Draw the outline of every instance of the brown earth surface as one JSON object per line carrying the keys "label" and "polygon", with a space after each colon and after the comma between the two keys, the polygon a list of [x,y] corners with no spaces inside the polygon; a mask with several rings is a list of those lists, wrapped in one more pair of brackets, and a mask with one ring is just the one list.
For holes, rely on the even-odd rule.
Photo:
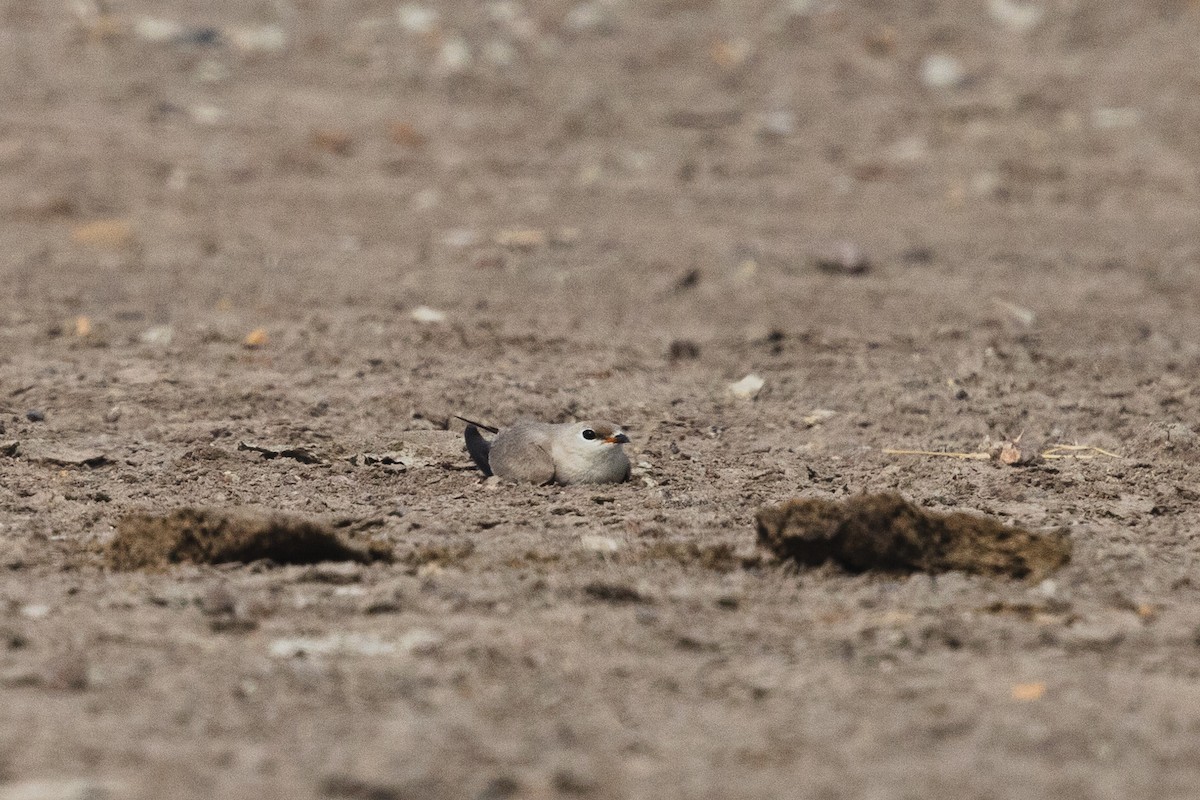
{"label": "brown earth surface", "polygon": [[[479,3],[408,3],[109,1],[101,12],[85,3],[7,2],[0,19],[0,798],[865,798],[1193,798],[1200,783],[1200,536],[1200,240],[1200,116],[1196,64],[1200,6],[1179,0],[1137,2],[612,0]],[[1069,531],[1071,563],[1034,583],[951,574],[902,578],[782,565],[755,544],[755,512],[792,498],[843,498],[894,490],[928,511],[985,513],[1035,532]],[[113,572],[103,557],[122,517],[189,507],[234,511],[248,505],[322,520],[357,545],[388,544],[393,564],[219,565]],[[500,425],[518,418],[619,420],[633,438],[634,481],[617,487],[533,488],[485,484],[470,466],[453,413]],[[888,452],[894,450],[987,453],[1020,435],[1033,463]],[[766,381],[755,399],[734,398],[726,387],[753,372]]]}

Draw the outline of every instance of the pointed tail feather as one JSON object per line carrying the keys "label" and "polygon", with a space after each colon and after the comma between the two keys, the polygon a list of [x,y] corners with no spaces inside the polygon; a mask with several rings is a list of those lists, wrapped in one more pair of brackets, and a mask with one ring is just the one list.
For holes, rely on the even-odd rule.
{"label": "pointed tail feather", "polygon": [[493,434],[497,434],[500,430],[498,428],[487,425],[462,417],[458,415],[454,415],[454,417],[467,424],[486,431]]}
{"label": "pointed tail feather", "polygon": [[475,423],[470,423],[466,428],[464,433],[467,450],[476,466],[488,477],[493,475],[489,462],[490,442],[483,437]]}

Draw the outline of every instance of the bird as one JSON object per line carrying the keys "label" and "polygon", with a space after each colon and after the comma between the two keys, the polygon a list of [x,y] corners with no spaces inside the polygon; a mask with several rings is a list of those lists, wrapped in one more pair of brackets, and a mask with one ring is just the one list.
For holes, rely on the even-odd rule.
{"label": "bird", "polygon": [[[619,426],[603,421],[561,423],[557,424],[523,420],[501,429],[455,416],[467,424],[464,435],[467,450],[476,466],[487,476],[494,476],[507,481],[538,484],[603,484],[624,482],[630,478],[630,461],[622,446],[631,441]],[[481,429],[496,435],[489,441],[480,433]]]}

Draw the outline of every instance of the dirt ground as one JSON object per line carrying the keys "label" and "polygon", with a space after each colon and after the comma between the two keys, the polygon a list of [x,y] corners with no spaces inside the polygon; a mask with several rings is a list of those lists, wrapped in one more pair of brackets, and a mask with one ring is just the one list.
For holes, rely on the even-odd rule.
{"label": "dirt ground", "polygon": [[[1200,781],[1200,538],[1200,270],[1199,6],[1190,2],[759,0],[261,3],[110,0],[105,11],[44,0],[4,4],[0,34],[0,798],[866,798],[1192,798]],[[930,510],[982,512],[1035,531],[1068,530],[1072,562],[1039,583],[949,574],[903,577],[784,566],[755,544],[755,511],[792,498],[840,498],[891,490]],[[284,510],[336,524],[350,540],[388,544],[395,563],[250,564],[111,571],[103,556],[122,516],[187,506]],[[632,436],[633,482],[613,488],[492,486],[471,470],[454,413],[502,425],[517,418],[617,420]],[[985,452],[1021,434],[1024,447],[1089,446],[1026,466],[887,450]],[[755,399],[732,397],[727,386],[753,372],[766,382]]]}

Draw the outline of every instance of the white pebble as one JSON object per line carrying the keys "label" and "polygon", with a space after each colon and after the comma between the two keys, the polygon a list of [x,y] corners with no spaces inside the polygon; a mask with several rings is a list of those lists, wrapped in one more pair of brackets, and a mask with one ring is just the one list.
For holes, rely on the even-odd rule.
{"label": "white pebble", "polygon": [[1099,129],[1107,129],[1130,128],[1135,126],[1142,120],[1142,113],[1139,109],[1130,107],[1102,107],[1092,110],[1092,125]]}
{"label": "white pebble", "polygon": [[44,604],[26,604],[20,608],[20,614],[25,617],[31,619],[42,619],[48,616],[51,611],[51,606]]}
{"label": "white pebble", "polygon": [[153,43],[165,43],[179,38],[184,30],[183,26],[176,21],[163,18],[151,17],[139,17],[134,21],[133,32],[135,37],[143,41]]}
{"label": "white pebble", "polygon": [[285,32],[280,26],[271,24],[252,26],[236,26],[229,28],[225,32],[233,47],[245,53],[275,53],[283,50],[287,44],[287,36]]}
{"label": "white pebble", "polygon": [[144,344],[165,346],[170,345],[173,339],[174,331],[172,325],[159,325],[146,329],[139,337],[139,341]]}
{"label": "white pebble", "polygon": [[931,54],[922,61],[921,70],[921,81],[927,88],[944,89],[958,88],[965,82],[965,75],[958,60],[945,54]]}
{"label": "white pebble", "polygon": [[739,399],[752,399],[757,396],[765,384],[765,380],[761,377],[755,374],[749,374],[740,380],[727,386],[730,394]]}
{"label": "white pebble", "polygon": [[1042,5],[1031,2],[1018,2],[1014,0],[989,0],[988,8],[993,19],[1018,32],[1026,32],[1037,26],[1041,21],[1045,13],[1045,9]]}
{"label": "white pebble", "polygon": [[436,29],[439,17],[436,11],[416,3],[407,3],[399,6],[396,11],[397,20],[401,28],[408,33],[419,34],[428,34]]}
{"label": "white pebble", "polygon": [[444,322],[447,318],[445,312],[423,305],[414,309],[411,313],[411,318],[415,321],[422,324],[439,323]]}
{"label": "white pebble", "polygon": [[450,75],[455,75],[463,73],[470,67],[472,60],[472,55],[470,47],[466,40],[460,36],[450,36],[443,44],[438,59],[438,67],[443,74]]}

